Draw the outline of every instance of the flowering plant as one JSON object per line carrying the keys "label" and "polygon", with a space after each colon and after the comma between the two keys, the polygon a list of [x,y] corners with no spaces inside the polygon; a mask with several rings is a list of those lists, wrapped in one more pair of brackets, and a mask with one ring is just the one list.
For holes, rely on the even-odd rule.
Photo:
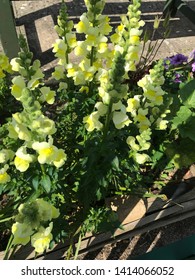
{"label": "flowering plant", "polygon": [[[2,126],[0,132],[3,139],[0,143],[0,193],[9,197],[9,203],[1,209],[1,223],[11,229],[11,236],[7,248],[6,258],[12,248],[19,244],[25,245],[30,241],[36,252],[41,253],[52,247],[53,243],[70,239],[69,259],[71,254],[73,239],[79,234],[79,241],[89,231],[96,232],[104,230],[112,230],[120,225],[116,213],[104,204],[107,196],[134,194],[142,196],[151,195],[151,187],[154,181],[160,180],[163,172],[168,168],[187,166],[195,161],[195,153],[187,151],[194,145],[195,137],[193,133],[194,115],[194,55],[189,60],[182,55],[151,62],[151,51],[157,46],[149,44],[149,48],[145,53],[144,48],[149,36],[143,32],[144,21],[141,19],[140,0],[135,0],[129,5],[127,14],[121,17],[121,23],[114,31],[109,22],[109,18],[102,14],[105,4],[104,0],[85,0],[87,11],[80,17],[80,21],[76,24],[69,20],[65,4],[63,4],[58,17],[58,24],[55,28],[59,37],[53,45],[53,52],[58,62],[51,76],[55,81],[52,88],[48,86],[38,60],[34,60],[23,37],[20,37],[21,53],[9,63],[6,57],[2,56],[4,62],[0,65],[0,79],[7,75],[12,75],[9,91],[12,97],[18,102],[19,106]],[[158,28],[161,20],[155,19],[154,30]],[[84,40],[78,41],[76,34],[84,34]],[[72,52],[77,57],[76,62],[70,59]],[[169,32],[165,23],[165,35]],[[178,78],[183,80],[177,82]]]}

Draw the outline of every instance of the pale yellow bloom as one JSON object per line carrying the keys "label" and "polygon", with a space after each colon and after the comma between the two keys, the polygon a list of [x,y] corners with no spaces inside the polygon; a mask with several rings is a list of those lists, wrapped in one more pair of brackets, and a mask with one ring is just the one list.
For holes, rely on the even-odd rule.
{"label": "pale yellow bloom", "polygon": [[70,48],[73,48],[77,46],[77,44],[76,35],[73,33],[67,33],[66,36],[67,43]]}
{"label": "pale yellow bloom", "polygon": [[55,100],[55,91],[53,91],[48,87],[44,87],[40,88],[40,90],[42,94],[41,98],[39,99],[43,102],[45,101],[49,104],[53,104]]}
{"label": "pale yellow bloom", "polygon": [[0,163],[4,163],[8,161],[8,160],[12,160],[14,156],[14,152],[12,150],[8,149],[3,149],[1,150],[0,151]]}
{"label": "pale yellow bloom", "polygon": [[140,147],[139,146],[135,141],[136,141],[136,138],[132,136],[129,136],[126,141],[129,146],[135,151],[139,151]]}
{"label": "pale yellow bloom", "polygon": [[66,155],[62,149],[59,149],[53,145],[53,140],[50,136],[49,142],[35,142],[32,144],[32,148],[38,152],[39,156],[38,155],[38,160],[40,164],[46,164],[44,163],[50,164],[54,164],[57,168],[61,167],[64,163],[66,159]]}
{"label": "pale yellow bloom", "polygon": [[99,120],[100,115],[99,114],[98,112],[94,112],[92,113],[88,116],[84,117],[83,121],[86,125],[85,124],[86,129],[90,132],[94,130],[94,129],[101,130],[103,126],[103,125]]}
{"label": "pale yellow bloom", "polygon": [[140,164],[144,164],[151,159],[150,158],[147,154],[142,153],[144,154],[140,153],[136,153],[134,157],[137,163]]}
{"label": "pale yellow bloom", "polygon": [[108,108],[109,107],[101,102],[97,102],[95,105],[95,107],[98,111],[98,113],[100,116],[104,116],[107,112]]}
{"label": "pale yellow bloom", "polygon": [[37,86],[41,83],[40,81],[44,76],[44,75],[41,70],[42,69],[37,69],[36,73],[32,76],[30,81],[29,81],[27,85],[29,89],[30,88],[33,89],[37,87],[39,87]]}
{"label": "pale yellow bloom", "polygon": [[11,66],[13,71],[18,72],[19,72],[20,69],[20,65],[17,60],[19,59],[17,58],[13,58],[10,62]]}
{"label": "pale yellow bloom", "polygon": [[119,129],[124,128],[122,127],[127,126],[132,122],[124,112],[120,111],[116,111],[114,112],[113,113],[113,121],[116,128]]}
{"label": "pale yellow bloom", "polygon": [[58,168],[60,168],[63,164],[64,166],[65,160],[66,162],[67,157],[63,149],[58,149],[55,154],[55,158],[53,160],[53,164]]}
{"label": "pale yellow bloom", "polygon": [[63,79],[65,76],[64,72],[65,72],[64,66],[60,65],[59,65],[55,67],[55,71],[52,73],[52,77],[56,79],[57,80]]}
{"label": "pale yellow bloom", "polygon": [[14,238],[12,242],[15,245],[22,244],[20,245],[25,245],[30,241],[30,237],[33,233],[33,231],[30,226],[29,224],[24,224],[17,222],[12,225],[12,233],[14,236]]}
{"label": "pale yellow bloom", "polygon": [[89,21],[87,17],[86,18],[86,14],[85,12],[82,16],[81,14],[80,21],[79,23],[75,25],[76,31],[78,33],[86,33],[84,34],[88,33],[89,30],[91,26]]}
{"label": "pale yellow bloom", "polygon": [[21,147],[17,150],[15,160],[14,158],[14,163],[16,167],[16,169],[20,171],[20,172],[24,172],[29,168],[30,164],[34,159],[34,156],[29,154],[27,154],[26,149],[27,148],[23,146]]}
{"label": "pale yellow bloom", "polygon": [[53,223],[51,222],[47,228],[41,227],[40,227],[38,232],[34,234],[31,238],[31,245],[36,249],[34,250],[38,253],[42,253],[49,248],[49,245],[53,237],[53,235],[51,233],[53,227]]}
{"label": "pale yellow bloom", "polygon": [[66,55],[67,50],[67,46],[64,41],[65,40],[59,39],[57,39],[53,45],[53,52],[54,52],[56,57],[59,58],[60,58],[64,59]]}
{"label": "pale yellow bloom", "polygon": [[33,121],[32,120],[31,129],[36,131],[39,134],[43,136],[51,135],[55,133],[56,131],[55,122],[47,117],[43,115],[40,116],[40,117]]}
{"label": "pale yellow bloom", "polygon": [[163,120],[162,118],[158,118],[156,122],[156,124],[157,128],[161,130],[165,130],[167,128],[168,122],[167,120]]}
{"label": "pale yellow bloom", "polygon": [[4,184],[10,181],[11,179],[7,172],[7,171],[9,167],[7,164],[5,165],[4,166],[4,167],[0,169],[0,184]]}
{"label": "pale yellow bloom", "polygon": [[13,85],[12,85],[11,89],[11,93],[17,100],[21,100],[20,99],[22,95],[23,90],[26,88],[26,85],[23,77],[19,76],[15,77],[12,80]]}
{"label": "pale yellow bloom", "polygon": [[138,95],[134,96],[133,98],[129,98],[127,101],[128,107],[127,105],[126,111],[128,112],[132,112],[130,113],[135,114],[135,112],[140,106],[140,96]]}
{"label": "pale yellow bloom", "polygon": [[23,124],[22,125],[23,120],[21,116],[21,113],[16,113],[12,115],[12,124],[10,124],[9,129],[8,127],[10,133],[10,137],[12,138],[16,138],[16,133],[17,135],[17,137],[22,140],[29,141],[31,140],[31,133],[27,127]]}
{"label": "pale yellow bloom", "polygon": [[77,45],[74,50],[75,55],[81,57],[81,56],[86,57],[88,52],[87,49],[87,45],[85,41],[79,41],[78,40]]}

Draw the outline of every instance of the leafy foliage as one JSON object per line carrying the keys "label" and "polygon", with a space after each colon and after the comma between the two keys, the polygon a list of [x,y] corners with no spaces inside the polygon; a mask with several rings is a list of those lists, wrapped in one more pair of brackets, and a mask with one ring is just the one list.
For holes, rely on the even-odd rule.
{"label": "leafy foliage", "polygon": [[[195,139],[194,125],[195,117],[195,85],[193,68],[194,58],[189,59],[183,55],[154,61],[154,56],[159,46],[150,42],[147,50],[148,33],[143,33],[144,22],[140,17],[140,0],[134,0],[129,6],[127,15],[122,17],[120,24],[113,33],[108,17],[102,14],[105,2],[101,0],[85,1],[87,11],[80,17],[80,21],[75,25],[69,20],[65,3],[63,3],[58,18],[58,24],[55,28],[59,36],[53,46],[53,51],[58,62],[52,74],[55,84],[50,87],[46,84],[39,60],[33,60],[33,55],[29,50],[24,38],[20,36],[20,51],[17,58],[12,59],[9,64],[7,58],[3,56],[0,68],[0,98],[5,102],[7,93],[12,106],[16,101],[17,106],[6,112],[3,107],[0,108],[5,115],[0,131],[0,195],[6,195],[10,202],[0,210],[0,216],[5,229],[9,228],[11,235],[6,254],[7,259],[11,248],[19,244],[26,245],[29,241],[37,253],[42,253],[53,246],[54,242],[70,240],[70,248],[68,256],[70,257],[74,238],[79,236],[79,241],[88,232],[114,231],[117,227],[121,227],[115,212],[105,206],[105,199],[110,196],[132,194],[146,197],[151,196],[151,186],[165,175],[164,171],[168,168],[188,166],[195,161],[194,143]],[[72,51],[78,57],[77,63],[70,60]],[[153,37],[161,20],[155,19]],[[79,42],[75,33],[84,34],[84,40]],[[165,36],[170,32],[165,18]],[[107,47],[110,40],[114,48]]]}

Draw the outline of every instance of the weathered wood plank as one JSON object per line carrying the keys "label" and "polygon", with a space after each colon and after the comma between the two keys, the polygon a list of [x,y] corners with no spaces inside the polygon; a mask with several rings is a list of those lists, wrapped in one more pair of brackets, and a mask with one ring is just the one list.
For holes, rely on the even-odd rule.
{"label": "weathered wood plank", "polygon": [[7,0],[1,0],[0,17],[0,39],[5,53],[10,59],[17,56],[17,55],[19,51],[19,46],[17,34],[15,26],[15,23],[11,5],[11,2]]}
{"label": "weathered wood plank", "polygon": [[[91,251],[104,246],[104,245],[135,236],[169,224],[180,221],[187,218],[191,217],[195,215],[195,198],[187,201],[181,202],[181,206],[172,204],[170,207],[162,209],[154,213],[150,214],[146,213],[146,215],[142,218],[124,225],[124,230],[117,229],[113,237],[111,233],[102,233],[95,236],[89,234],[86,238],[82,240],[80,248],[80,253]],[[59,259],[64,258],[69,245],[68,241],[64,244],[59,244],[55,246],[53,250],[49,251],[46,255],[41,255],[36,259]],[[29,246],[25,247],[22,247],[17,250],[13,258],[14,259],[33,259],[34,255],[33,248]],[[0,259],[2,259],[4,254],[2,251],[0,254]],[[76,245],[76,239],[75,241],[75,247]]]}

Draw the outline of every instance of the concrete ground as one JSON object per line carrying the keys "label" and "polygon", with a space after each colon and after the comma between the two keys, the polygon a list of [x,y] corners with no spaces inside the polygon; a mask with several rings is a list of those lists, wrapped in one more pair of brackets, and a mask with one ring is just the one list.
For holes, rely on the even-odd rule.
{"label": "concrete ground", "polygon": [[[40,59],[44,70],[49,71],[56,63],[52,50],[52,45],[57,37],[57,35],[53,28],[56,21],[61,1],[56,0],[35,1],[13,1],[14,15],[16,20],[17,32],[22,32],[26,36],[31,49],[36,57]],[[195,234],[195,216],[180,222],[146,234],[143,237],[137,236],[131,240],[126,240],[106,247],[94,253],[83,256],[84,259],[127,259],[130,255],[134,255],[133,250],[135,250],[135,246],[138,248],[135,254],[141,254],[152,249],[156,246],[163,246],[170,242],[183,238],[187,235]],[[170,20],[170,25],[172,29],[169,38],[165,40],[157,54],[157,58],[163,58],[177,53],[181,53],[188,55],[195,47],[195,26],[186,18],[178,12],[175,18]],[[162,10],[166,1],[155,0],[144,0],[142,3],[142,17],[146,22],[146,26],[150,29],[156,15],[162,15]],[[104,13],[109,15],[113,24],[119,23],[119,15],[126,13],[129,0],[107,0]],[[76,22],[85,10],[84,0],[66,0],[70,18]],[[195,10],[195,1],[189,2],[189,6]],[[161,30],[159,30],[156,39],[162,39]]]}
{"label": "concrete ground", "polygon": [[[49,69],[56,64],[52,50],[52,45],[57,37],[57,35],[53,28],[56,23],[57,17],[61,2],[60,0],[49,0],[39,1],[35,0],[33,1],[13,1],[14,12],[17,28],[17,33],[21,32],[26,35],[30,46],[36,57],[40,59],[45,70]],[[175,18],[170,19],[171,32],[168,39],[165,40],[162,45],[157,54],[157,58],[169,56],[179,52],[188,55],[195,47],[195,26],[186,18],[182,14],[178,12]],[[146,23],[146,27],[151,30],[156,15],[161,16],[165,2],[160,0],[155,1],[153,0],[144,0],[141,7],[142,13],[142,18]],[[104,11],[111,19],[112,24],[116,25],[121,20],[119,16],[126,13],[129,2],[128,0],[107,0]],[[84,0],[67,0],[66,2],[70,18],[77,22],[80,16],[85,10]],[[162,29],[160,28],[156,38],[160,40],[162,37]],[[190,7],[195,10],[195,2],[189,2]]]}

